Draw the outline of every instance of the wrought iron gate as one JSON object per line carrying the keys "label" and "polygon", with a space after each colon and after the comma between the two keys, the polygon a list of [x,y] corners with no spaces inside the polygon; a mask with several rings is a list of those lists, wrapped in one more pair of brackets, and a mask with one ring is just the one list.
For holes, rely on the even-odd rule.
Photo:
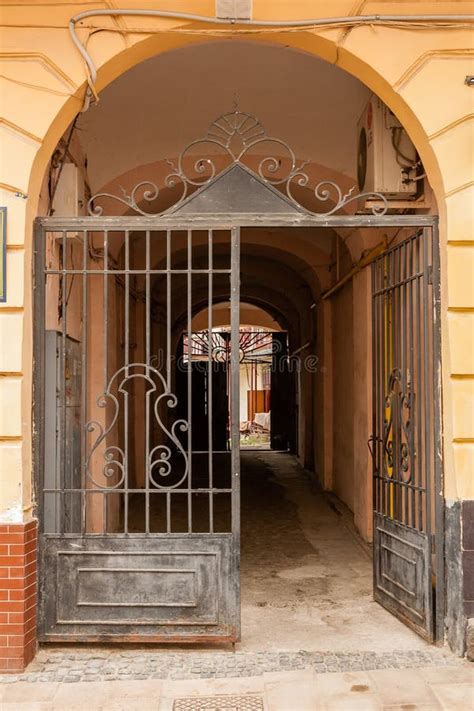
{"label": "wrought iron gate", "polygon": [[[439,288],[438,245],[430,228],[424,228],[385,253],[372,264],[373,308],[373,351],[374,373],[373,405],[374,433],[372,438],[374,475],[374,598],[430,641],[435,638],[435,589],[442,590],[442,538],[436,542],[436,521],[440,525],[442,514],[439,510],[441,482],[441,388],[439,338]],[[438,601],[438,624],[441,639],[444,616],[442,594]]]}
{"label": "wrought iron gate", "polygon": [[[96,640],[233,641],[239,639],[239,352],[239,229],[176,228],[163,230],[153,225],[109,229],[105,220],[88,230],[65,224],[59,229],[39,222],[36,234],[36,313],[38,321],[37,394],[41,401],[39,452],[42,502],[40,634],[41,640]],[[207,355],[207,435],[204,446],[198,450],[192,439],[193,360],[191,347],[176,357],[177,345],[183,333],[189,344],[192,340],[192,319],[197,305],[208,308],[208,328],[212,332],[212,306],[218,294],[231,302],[230,358],[222,365],[230,370],[230,412],[231,441],[220,452],[213,446],[213,354],[211,344]],[[179,373],[186,380],[184,418],[174,390]]]}
{"label": "wrought iron gate", "polygon": [[[426,215],[389,215],[384,195],[357,195],[328,180],[314,185],[289,145],[268,135],[256,117],[236,111],[217,118],[205,137],[185,148],[164,187],[183,189],[173,207],[159,209],[160,189],[153,183],[140,183],[127,195],[100,194],[90,199],[88,218],[38,218],[35,239],[35,460],[40,510],[40,639],[48,641],[92,640],[157,641],[236,641],[240,634],[239,573],[239,266],[240,228],[412,228],[422,230],[384,253],[373,265],[373,416],[375,598],[426,637],[442,639],[444,611],[438,253],[436,218]],[[206,363],[193,361],[193,314],[207,307],[209,334],[213,331],[212,304],[227,299],[231,305],[231,325],[224,339],[228,358],[214,371],[213,337],[209,335]],[[115,201],[140,216],[103,217],[97,198]],[[292,189],[311,185],[312,203],[328,208],[323,214],[300,205]],[[374,199],[370,214],[335,214],[367,196]],[[215,429],[216,401],[229,404],[229,422]],[[211,144],[210,157],[192,157],[188,151]],[[204,393],[205,406],[193,410],[193,396]],[[222,148],[222,170],[214,163],[216,146]],[[261,152],[273,143],[279,151],[275,158]],[[204,417],[208,420],[193,432],[193,417]],[[225,397],[216,399],[216,388],[226,386]]]}

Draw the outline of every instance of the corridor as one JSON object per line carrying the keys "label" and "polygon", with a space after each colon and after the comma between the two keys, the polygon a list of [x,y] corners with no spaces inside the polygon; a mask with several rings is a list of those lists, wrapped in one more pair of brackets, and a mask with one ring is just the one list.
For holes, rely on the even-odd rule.
{"label": "corridor", "polygon": [[428,649],[429,645],[372,600],[372,564],[368,548],[351,528],[347,516],[341,515],[311,483],[309,477],[291,454],[259,450],[242,452],[242,548],[241,571],[242,605],[242,642],[238,648],[251,651],[264,650],[354,652]]}

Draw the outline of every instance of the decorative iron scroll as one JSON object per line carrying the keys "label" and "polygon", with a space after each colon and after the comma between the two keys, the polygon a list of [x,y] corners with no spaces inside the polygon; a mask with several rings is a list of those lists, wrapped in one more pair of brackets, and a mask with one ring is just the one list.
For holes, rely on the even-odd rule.
{"label": "decorative iron scroll", "polygon": [[[260,159],[256,172],[260,179],[284,192],[291,202],[306,213],[323,217],[332,215],[353,202],[366,198],[378,200],[381,204],[372,204],[371,211],[375,216],[387,213],[388,203],[384,195],[375,192],[355,193],[355,184],[346,194],[335,181],[324,180],[312,187],[310,178],[305,168],[310,161],[298,161],[292,148],[283,140],[269,136],[257,117],[236,110],[219,116],[212,124],[203,138],[195,140],[188,144],[179,155],[177,165],[168,162],[173,168],[164,181],[163,188],[181,187],[181,195],[172,206],[173,210],[188,197],[194,189],[207,185],[219,174],[233,164],[241,164],[250,169],[249,158],[256,147],[263,149],[270,147],[278,152]],[[139,205],[143,202],[152,204],[160,196],[160,186],[148,180],[139,182],[128,194],[122,187],[122,196],[101,192],[91,197],[88,203],[88,214],[98,216],[103,215],[103,207],[95,204],[99,198],[111,199],[144,216],[165,215],[171,208],[167,208],[159,212],[149,212]],[[295,186],[309,188],[319,204],[333,200],[334,206],[326,212],[314,212],[301,205],[292,192]],[[216,147],[227,160],[223,168],[218,170],[215,163]],[[200,157],[192,157],[197,147],[204,150]],[[191,161],[191,168],[186,164]]]}
{"label": "decorative iron scroll", "polygon": [[[115,445],[107,446],[102,453],[103,463],[101,467],[103,482],[97,481],[91,470],[91,462],[100,445],[105,442],[117,423],[120,412],[119,398],[112,391],[123,394],[124,408],[128,408],[128,396],[127,385],[134,379],[145,380],[146,400],[150,405],[150,409],[161,431],[184,459],[184,470],[179,479],[168,485],[162,481],[172,473],[171,458],[173,451],[169,444],[157,444],[147,454],[147,478],[150,485],[157,488],[176,488],[184,482],[188,475],[188,457],[176,433],[188,431],[188,423],[182,419],[175,420],[170,429],[166,427],[159,412],[163,404],[168,408],[175,408],[178,402],[176,395],[171,392],[162,374],[155,368],[142,363],[132,363],[119,369],[110,379],[106,389],[97,399],[97,405],[101,408],[112,407],[111,422],[105,427],[96,420],[89,420],[84,427],[89,434],[97,430],[97,436],[89,451],[86,461],[86,476],[95,488],[107,490],[128,486],[126,453],[122,447]],[[150,422],[144,422],[145,427],[151,427]]]}
{"label": "decorative iron scroll", "polygon": [[405,483],[412,483],[412,442],[411,411],[413,397],[407,382],[407,393],[403,389],[403,377],[400,369],[396,368],[390,374],[388,386],[388,393],[385,399],[385,414],[383,426],[383,449],[384,475],[389,477],[395,481],[400,480]]}

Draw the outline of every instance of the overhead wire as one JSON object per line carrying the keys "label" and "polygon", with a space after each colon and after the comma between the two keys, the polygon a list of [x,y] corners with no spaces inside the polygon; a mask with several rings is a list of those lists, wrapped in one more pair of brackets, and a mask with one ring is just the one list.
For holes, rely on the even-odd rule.
{"label": "overhead wire", "polygon": [[[167,34],[172,33],[220,37],[218,36],[287,33],[316,30],[320,31],[345,28],[354,29],[363,26],[375,27],[380,26],[396,29],[420,30],[441,29],[449,30],[470,29],[474,21],[474,14],[408,15],[356,15],[298,20],[256,20],[213,17],[181,12],[141,9],[96,9],[86,10],[70,18],[68,25],[1,23],[1,27],[20,29],[69,29],[71,39],[85,62],[88,88],[86,90],[82,112],[87,111],[92,101],[99,99],[95,85],[97,77],[97,70],[94,62],[86,47],[91,37],[102,32],[117,33],[122,35],[133,34]],[[94,17],[107,17],[114,18],[119,17],[141,17],[189,21],[215,26],[210,27],[121,27],[92,24],[80,24],[86,19]],[[90,30],[86,40],[82,41],[77,34],[79,30]],[[40,3],[44,6],[63,6],[69,3]],[[58,93],[45,87],[32,85],[36,89]]]}
{"label": "overhead wire", "polygon": [[[82,12],[72,17],[69,22],[70,37],[87,65],[88,82],[83,111],[88,109],[93,97],[97,97],[95,86],[97,75],[96,66],[85,44],[80,39],[77,32],[82,26],[78,23],[92,17],[109,17],[114,18],[120,16],[149,17],[197,22],[204,24],[219,25],[221,29],[195,28],[153,28],[152,32],[144,28],[125,28],[109,27],[100,31],[117,32],[123,35],[133,33],[133,29],[141,33],[174,32],[207,35],[211,33],[215,36],[230,34],[234,35],[277,32],[291,32],[317,29],[383,25],[401,29],[432,29],[433,27],[458,29],[471,27],[474,20],[474,15],[453,14],[431,15],[373,15],[345,16],[299,20],[277,20],[269,21],[245,19],[211,17],[191,13],[141,9],[95,9]],[[222,29],[223,25],[232,26]]]}

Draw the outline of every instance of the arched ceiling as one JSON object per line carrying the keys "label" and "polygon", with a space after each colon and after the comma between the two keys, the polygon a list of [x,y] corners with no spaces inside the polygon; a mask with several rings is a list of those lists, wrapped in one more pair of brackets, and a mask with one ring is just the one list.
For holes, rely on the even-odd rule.
{"label": "arched ceiling", "polygon": [[[295,257],[289,261],[284,258],[287,254],[264,245],[254,246],[243,243],[240,264],[240,290],[242,303],[251,304],[262,309],[290,333],[290,341],[294,344],[299,344],[302,330],[307,330],[310,317],[310,309],[315,297],[316,284],[311,284],[313,274],[306,274],[305,261]],[[172,329],[177,332],[186,328],[188,313],[188,294],[184,277],[175,275],[171,281],[171,315]],[[194,317],[208,307],[209,282],[206,274],[195,274],[192,281],[192,313]],[[166,281],[157,275],[152,284],[152,297],[156,323],[166,323],[165,305],[168,286]],[[229,301],[229,279],[228,274],[215,273],[213,277],[213,293],[216,304]],[[213,259],[214,269],[228,269],[228,253],[224,245],[215,245]],[[186,256],[178,251],[173,257],[174,269],[186,268]],[[193,253],[193,267],[203,268],[199,261],[206,254],[197,247]]]}
{"label": "arched ceiling", "polygon": [[174,158],[190,141],[203,137],[212,121],[222,113],[232,110],[236,102],[241,110],[258,116],[269,135],[280,138],[289,143],[299,158],[315,162],[354,179],[356,173],[357,121],[369,96],[369,91],[363,84],[335,66],[293,50],[238,41],[227,41],[194,46],[164,54],[146,61],[120,77],[102,92],[99,103],[80,118],[78,125],[80,140],[88,159],[88,171],[93,192],[129,170],[167,157]]}
{"label": "arched ceiling", "polygon": [[[277,331],[281,331],[283,326],[266,310],[253,304],[241,300],[240,305],[240,321],[241,327],[255,327]],[[214,327],[229,326],[231,322],[231,311],[228,299],[224,301],[213,305],[212,312],[212,322]],[[206,307],[199,312],[193,317],[192,324],[192,329],[198,331],[208,329],[209,317],[208,307]]]}

